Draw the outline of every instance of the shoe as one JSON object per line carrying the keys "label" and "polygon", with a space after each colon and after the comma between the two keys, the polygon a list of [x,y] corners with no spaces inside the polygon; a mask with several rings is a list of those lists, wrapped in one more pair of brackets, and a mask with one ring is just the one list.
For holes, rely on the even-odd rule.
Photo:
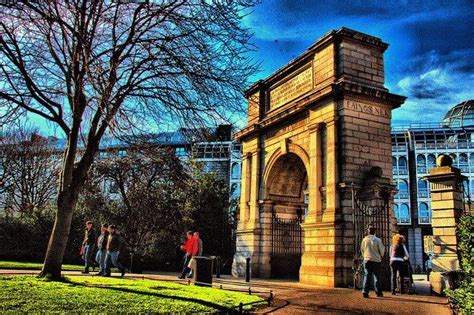
{"label": "shoe", "polygon": [[187,275],[187,278],[192,278],[193,274],[191,273]]}
{"label": "shoe", "polygon": [[104,276],[104,274],[100,272],[99,272],[94,275],[98,276]]}
{"label": "shoe", "polygon": [[185,279],[185,277],[183,276],[178,276],[179,279]]}
{"label": "shoe", "polygon": [[380,294],[376,294],[377,297],[383,297],[383,293],[378,293]]}
{"label": "shoe", "polygon": [[101,276],[106,277],[111,277],[111,274],[104,274]]}
{"label": "shoe", "polygon": [[391,295],[392,293],[392,295],[396,295],[396,291],[392,291]]}
{"label": "shoe", "polygon": [[121,277],[125,277],[124,276],[126,272],[126,269],[122,269],[121,272]]}
{"label": "shoe", "polygon": [[367,293],[363,293],[363,297],[365,298],[369,298],[369,294]]}
{"label": "shoe", "polygon": [[80,273],[82,274],[89,274],[89,271],[87,270],[85,270]]}

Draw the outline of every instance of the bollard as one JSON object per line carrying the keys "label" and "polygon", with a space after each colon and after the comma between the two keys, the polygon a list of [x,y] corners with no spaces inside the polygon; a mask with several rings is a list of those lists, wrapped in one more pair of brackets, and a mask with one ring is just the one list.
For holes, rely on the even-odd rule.
{"label": "bollard", "polygon": [[251,295],[251,287],[249,287],[248,290],[249,295]]}
{"label": "bollard", "polygon": [[270,294],[268,300],[268,306],[272,306],[271,305],[273,298],[273,294],[272,290],[270,290]]}
{"label": "bollard", "polygon": [[243,314],[243,303],[240,303],[239,306],[239,314]]}
{"label": "bollard", "polygon": [[220,274],[221,270],[220,272],[221,264],[221,258],[222,257],[218,256],[216,258],[216,278],[220,278]]}
{"label": "bollard", "polygon": [[250,281],[250,258],[246,258],[246,274],[245,281],[248,282]]}

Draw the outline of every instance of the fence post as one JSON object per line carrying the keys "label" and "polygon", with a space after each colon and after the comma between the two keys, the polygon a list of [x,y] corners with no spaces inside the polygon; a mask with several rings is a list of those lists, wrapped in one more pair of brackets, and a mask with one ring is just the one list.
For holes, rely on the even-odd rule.
{"label": "fence post", "polygon": [[222,257],[218,256],[216,258],[216,278],[220,278],[220,274],[221,262],[221,258]]}
{"label": "fence post", "polygon": [[250,281],[250,259],[248,256],[246,259],[246,276],[245,281],[248,282]]}
{"label": "fence post", "polygon": [[239,314],[243,314],[243,304],[242,301],[239,305]]}

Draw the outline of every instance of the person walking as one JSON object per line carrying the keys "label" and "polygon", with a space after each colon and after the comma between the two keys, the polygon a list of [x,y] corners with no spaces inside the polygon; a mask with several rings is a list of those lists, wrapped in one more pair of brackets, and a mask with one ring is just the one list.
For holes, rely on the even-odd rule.
{"label": "person walking", "polygon": [[97,241],[97,246],[98,250],[95,259],[97,264],[99,264],[99,271],[96,275],[106,275],[105,262],[107,251],[107,245],[109,232],[108,231],[108,224],[104,222],[101,226],[101,233],[98,238]]}
{"label": "person walking", "polygon": [[96,232],[94,228],[93,227],[93,222],[91,221],[87,221],[85,225],[86,226],[84,232],[84,239],[82,243],[83,249],[83,255],[82,257],[85,263],[85,266],[84,271],[81,272],[84,274],[88,274],[89,272],[89,268],[91,267],[95,268],[95,264],[93,260],[92,261],[92,256],[95,248],[96,238]]}
{"label": "person walking", "polygon": [[[195,243],[194,246],[196,246],[196,256],[202,256],[203,250],[203,243],[200,237],[199,232],[194,232],[193,237]],[[186,276],[189,278],[191,278],[194,271],[193,267],[193,258],[195,257],[192,257],[188,264],[188,266],[190,270],[189,274]]]}
{"label": "person walking", "polygon": [[392,275],[392,295],[396,295],[397,283],[397,273],[400,279],[400,293],[404,294],[405,288],[404,277],[406,277],[406,268],[405,261],[408,261],[409,257],[408,252],[404,244],[404,237],[399,234],[395,234],[393,238],[392,243],[390,254],[390,264]]}
{"label": "person walking", "polygon": [[374,226],[368,226],[368,234],[362,241],[361,246],[361,250],[364,261],[364,269],[363,292],[363,297],[368,299],[369,295],[369,291],[370,283],[374,279],[374,287],[377,297],[382,297],[383,295],[381,288],[381,283],[380,278],[381,274],[381,264],[382,258],[385,252],[384,246],[379,238],[374,235],[376,230]]}
{"label": "person walking", "polygon": [[194,236],[192,231],[188,231],[186,235],[187,236],[187,240],[185,244],[180,246],[181,250],[185,251],[185,254],[183,260],[183,267],[181,275],[177,278],[184,279],[187,274],[190,272],[189,263],[192,257],[196,255],[198,248],[197,243],[193,236]]}
{"label": "person walking", "polygon": [[426,272],[427,276],[427,281],[431,280],[430,279],[430,274],[432,270],[432,253],[428,254],[428,257],[425,263]]}
{"label": "person walking", "polygon": [[121,277],[125,276],[126,269],[119,263],[118,259],[123,241],[118,233],[115,225],[110,225],[108,229],[109,233],[106,248],[107,252],[105,262],[105,276],[110,277],[111,275],[111,264],[119,269],[121,273]]}

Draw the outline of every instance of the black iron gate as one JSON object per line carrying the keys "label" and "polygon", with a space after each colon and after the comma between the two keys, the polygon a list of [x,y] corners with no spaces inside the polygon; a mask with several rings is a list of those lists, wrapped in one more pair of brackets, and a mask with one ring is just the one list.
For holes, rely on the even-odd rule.
{"label": "black iron gate", "polygon": [[272,246],[271,257],[271,274],[272,278],[292,279],[299,279],[299,270],[301,265],[302,247],[302,230],[301,226],[302,218],[302,211],[299,210],[296,218],[292,219],[287,219],[279,218],[272,208],[271,241]]}
{"label": "black iron gate", "polygon": [[354,281],[354,289],[362,289],[364,272],[363,267],[363,259],[360,248],[361,243],[363,239],[367,234],[367,229],[370,224],[376,228],[376,236],[380,238],[385,248],[385,254],[382,261],[382,286],[384,290],[390,290],[390,274],[389,257],[390,235],[390,201],[389,194],[388,192],[379,200],[372,200],[366,203],[360,200],[356,193],[354,200],[355,205],[353,217],[354,223]]}

